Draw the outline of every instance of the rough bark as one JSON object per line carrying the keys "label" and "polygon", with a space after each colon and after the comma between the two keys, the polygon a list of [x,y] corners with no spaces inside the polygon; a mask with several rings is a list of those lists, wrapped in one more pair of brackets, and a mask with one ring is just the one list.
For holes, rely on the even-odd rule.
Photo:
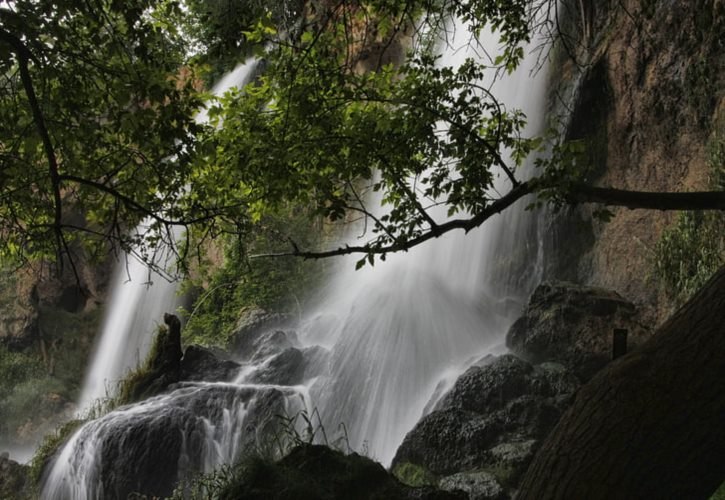
{"label": "rough bark", "polygon": [[617,499],[640,498],[707,499],[725,479],[725,395],[721,384],[725,377],[725,267],[708,282],[702,290],[669,319],[642,348],[613,362],[580,390],[572,407],[566,412],[533,461],[524,478],[518,499]]}

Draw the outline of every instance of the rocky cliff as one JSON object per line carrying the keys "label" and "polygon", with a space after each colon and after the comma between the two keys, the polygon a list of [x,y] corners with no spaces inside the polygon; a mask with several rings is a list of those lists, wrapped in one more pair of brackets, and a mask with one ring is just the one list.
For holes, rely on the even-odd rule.
{"label": "rocky cliff", "polygon": [[[708,189],[712,168],[707,145],[723,137],[723,123],[725,119],[723,37],[725,30],[724,3],[719,0],[625,0],[590,3],[585,13],[574,14],[575,34],[581,45],[572,42],[568,52],[577,54],[576,60],[566,57],[557,73],[562,80],[554,84],[577,82],[568,136],[586,142],[590,163],[587,177],[598,185],[645,191],[687,191]],[[548,277],[564,279],[611,288],[646,308],[652,321],[658,323],[668,316],[674,305],[674,298],[659,284],[654,271],[655,251],[664,229],[673,225],[676,219],[675,214],[642,210],[614,209],[611,221],[603,223],[592,219],[592,207],[586,206],[563,211],[550,221],[548,249]]]}

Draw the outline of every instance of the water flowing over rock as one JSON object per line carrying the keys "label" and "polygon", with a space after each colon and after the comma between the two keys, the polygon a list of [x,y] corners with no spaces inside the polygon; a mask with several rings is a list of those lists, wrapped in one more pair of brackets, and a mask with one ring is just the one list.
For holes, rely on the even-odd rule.
{"label": "water flowing over rock", "polygon": [[[90,408],[97,399],[113,396],[118,382],[145,358],[151,346],[152,334],[163,314],[175,311],[180,302],[177,296],[178,282],[151,270],[143,262],[131,255],[124,253],[116,265],[115,276],[109,291],[109,301],[104,325],[97,342],[96,351],[91,361],[81,393],[79,404],[80,409]],[[256,66],[256,60],[250,60],[245,64],[241,64],[218,82],[212,90],[218,96],[233,87],[244,85],[253,74]],[[160,269],[166,269],[172,265],[176,257],[172,252],[158,249],[151,256],[154,265]],[[208,112],[204,108],[195,119],[200,122],[208,120]],[[136,231],[143,234],[146,230],[147,223],[142,222]],[[180,229],[175,227],[174,240],[180,235]]]}
{"label": "water flowing over rock", "polygon": [[81,427],[59,453],[44,482],[43,499],[93,498],[123,499],[135,491],[152,496],[169,496],[179,480],[196,472],[209,472],[221,464],[233,462],[242,450],[251,451],[274,423],[276,414],[294,413],[302,402],[298,392],[290,388],[251,386],[209,382],[203,383],[183,384],[172,392],[132,405],[120,408]]}

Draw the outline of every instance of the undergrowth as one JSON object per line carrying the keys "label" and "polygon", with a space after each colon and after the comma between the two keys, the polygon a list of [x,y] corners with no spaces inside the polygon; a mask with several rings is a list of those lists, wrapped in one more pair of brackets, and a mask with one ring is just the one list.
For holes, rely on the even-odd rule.
{"label": "undergrowth", "polygon": [[224,263],[199,262],[199,275],[204,278],[190,279],[184,284],[187,289],[196,289],[197,298],[187,312],[187,322],[183,334],[183,342],[225,348],[234,331],[234,327],[241,311],[247,308],[256,307],[275,312],[285,312],[297,310],[307,291],[317,284],[327,263],[302,259],[296,257],[250,258],[250,255],[290,251],[291,247],[286,235],[304,248],[309,248],[321,240],[324,230],[317,222],[311,222],[306,214],[292,210],[285,214],[263,221],[264,229],[247,235],[244,239],[226,238],[223,243]]}
{"label": "undergrowth", "polygon": [[[719,211],[680,212],[674,225],[665,230],[655,249],[655,272],[668,293],[679,303],[684,302],[694,293],[720,268],[725,265],[725,214]],[[725,190],[725,124],[721,124],[708,146],[708,161],[710,172],[710,188],[716,190]]]}

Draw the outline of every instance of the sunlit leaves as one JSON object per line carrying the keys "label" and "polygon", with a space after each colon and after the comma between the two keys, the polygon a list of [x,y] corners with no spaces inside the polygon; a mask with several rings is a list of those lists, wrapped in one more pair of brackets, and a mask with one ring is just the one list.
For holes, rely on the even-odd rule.
{"label": "sunlit leaves", "polygon": [[[200,190],[208,182],[240,186],[235,195],[243,198],[255,220],[289,202],[307,204],[318,214],[333,221],[361,214],[369,219],[370,248],[404,244],[433,227],[433,218],[442,218],[434,207],[443,204],[449,217],[459,213],[473,214],[487,208],[496,176],[510,175],[533,152],[541,149],[542,141],[521,136],[527,119],[520,111],[505,109],[483,84],[490,69],[471,58],[456,68],[442,66],[433,52],[421,49],[404,60],[377,66],[374,71],[359,71],[356,61],[361,55],[356,36],[366,36],[371,27],[359,28],[357,23],[370,23],[375,28],[373,41],[382,40],[404,24],[406,12],[423,12],[411,2],[360,2],[335,18],[333,10],[324,27],[314,23],[296,39],[280,42],[266,51],[264,75],[241,92],[229,94],[211,115],[224,125],[207,138],[216,145],[202,150],[215,152],[202,158],[213,169],[206,175],[195,178]],[[475,33],[487,23],[499,29],[505,51],[496,64],[512,70],[524,55],[520,44],[528,40],[529,26],[521,3],[482,2],[431,6],[440,16],[447,12],[466,18]],[[267,42],[271,33],[262,22],[247,38]],[[369,190],[380,193],[379,199],[364,194]]]}

